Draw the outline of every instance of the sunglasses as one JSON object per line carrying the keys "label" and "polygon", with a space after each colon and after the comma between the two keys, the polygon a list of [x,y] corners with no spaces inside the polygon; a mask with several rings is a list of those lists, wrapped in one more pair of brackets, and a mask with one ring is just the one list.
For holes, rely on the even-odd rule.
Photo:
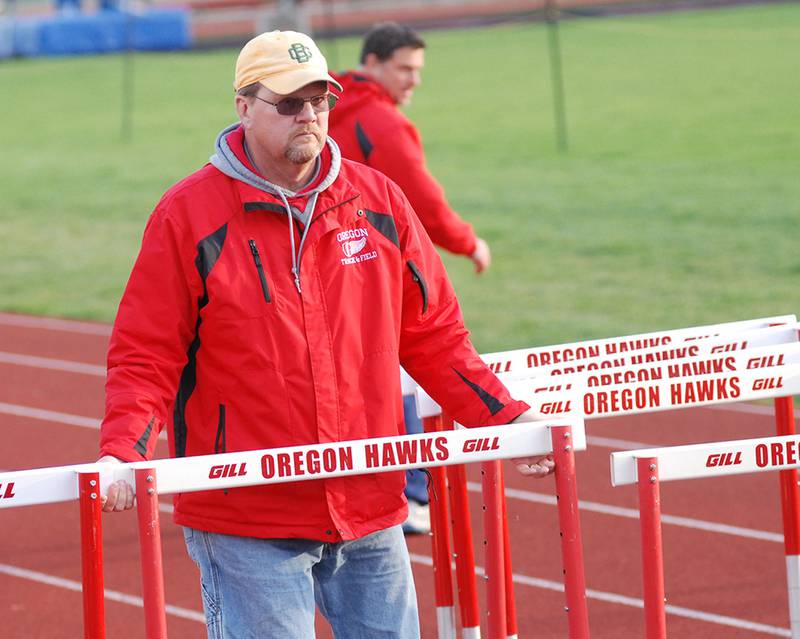
{"label": "sunglasses", "polygon": [[278,114],[286,116],[294,116],[299,114],[303,109],[307,102],[311,104],[312,108],[315,113],[327,112],[335,107],[338,97],[331,93],[326,93],[308,98],[290,97],[284,98],[275,103],[268,101],[256,95],[252,96],[272,106],[276,107]]}

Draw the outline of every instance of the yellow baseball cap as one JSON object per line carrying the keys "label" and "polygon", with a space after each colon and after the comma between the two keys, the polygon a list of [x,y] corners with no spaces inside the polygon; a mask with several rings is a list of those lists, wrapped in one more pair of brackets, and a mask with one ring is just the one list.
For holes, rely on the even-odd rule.
{"label": "yellow baseball cap", "polygon": [[261,34],[250,40],[242,49],[237,60],[235,73],[234,90],[237,91],[244,87],[258,82],[279,95],[287,95],[311,83],[321,81],[331,82],[341,92],[342,86],[329,75],[326,60],[313,40],[305,34],[292,31],[276,31]]}

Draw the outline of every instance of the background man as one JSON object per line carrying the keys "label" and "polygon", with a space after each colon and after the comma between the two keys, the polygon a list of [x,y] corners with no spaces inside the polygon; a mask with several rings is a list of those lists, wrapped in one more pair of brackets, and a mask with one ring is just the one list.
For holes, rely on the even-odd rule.
{"label": "background man", "polygon": [[[394,435],[403,432],[399,372],[401,362],[458,421],[470,426],[509,422],[528,408],[512,398],[470,345],[452,287],[435,250],[399,188],[382,174],[341,158],[336,144],[327,137],[328,111],[336,104],[325,60],[312,40],[301,33],[274,31],[253,39],[241,50],[235,70],[235,105],[240,121],[219,133],[212,162],[170,188],[155,208],[119,308],[109,347],[105,418],[101,430],[101,459],[133,461],[152,457],[159,430],[168,427],[171,455],[184,456]],[[272,637],[304,639],[313,635],[315,601],[339,637],[419,637],[416,600],[408,555],[399,525],[406,518],[403,472],[380,474],[177,495],[174,520],[183,527],[188,551],[200,569],[209,637]],[[103,498],[105,511],[122,510],[133,505],[132,487],[117,481]],[[520,464],[521,473],[544,476],[553,468],[552,460],[532,458]]]}
{"label": "background man", "polygon": [[[414,125],[397,107],[409,104],[415,88],[421,83],[425,42],[412,28],[389,22],[376,25],[364,37],[358,70],[335,76],[345,90],[330,121],[330,133],[339,145],[344,157],[364,163],[384,173],[401,187],[434,243],[450,252],[467,256],[474,262],[477,274],[490,267],[491,255],[488,244],[476,235],[471,225],[464,221],[447,203],[443,189],[427,169],[420,134]],[[426,475],[419,471],[409,471],[406,492],[409,503],[409,516],[403,527],[406,533],[427,533],[430,529]],[[422,426],[416,414],[413,396],[404,398],[406,432],[422,433]]]}
{"label": "background man", "polygon": [[410,102],[415,88],[421,83],[425,43],[417,33],[408,27],[392,23],[381,23],[372,28],[364,37],[359,69],[335,76],[344,89],[336,111],[331,116],[330,133],[339,145],[344,157],[364,163],[384,173],[400,186],[435,244],[452,253],[468,256],[474,262],[476,272],[481,273],[490,266],[491,256],[489,246],[447,203],[443,189],[427,169],[420,135],[414,124],[397,108]]}

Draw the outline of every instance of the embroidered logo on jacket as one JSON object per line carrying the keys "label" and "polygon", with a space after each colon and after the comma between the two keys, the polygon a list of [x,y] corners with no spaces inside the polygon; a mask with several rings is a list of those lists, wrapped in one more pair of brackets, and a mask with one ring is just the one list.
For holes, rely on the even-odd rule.
{"label": "embroidered logo on jacket", "polygon": [[337,241],[339,241],[345,257],[340,259],[343,265],[354,264],[377,258],[377,251],[371,251],[362,253],[367,244],[368,232],[366,228],[357,228],[337,233]]}
{"label": "embroidered logo on jacket", "polygon": [[347,257],[351,257],[356,254],[357,254],[365,247],[366,243],[366,239],[365,237],[358,240],[354,240],[348,241],[342,243],[342,249],[344,253]]}

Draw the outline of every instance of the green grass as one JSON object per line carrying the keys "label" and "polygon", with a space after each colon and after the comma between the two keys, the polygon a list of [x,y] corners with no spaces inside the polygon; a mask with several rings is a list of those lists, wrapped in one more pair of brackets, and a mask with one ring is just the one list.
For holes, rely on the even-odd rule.
{"label": "green grass", "polygon": [[[425,80],[408,112],[422,130],[431,170],[441,179],[453,204],[491,243],[495,262],[488,274],[476,279],[467,260],[445,256],[478,348],[492,350],[800,311],[800,254],[796,248],[800,215],[800,91],[796,62],[800,57],[800,5],[782,4],[703,12],[565,21],[560,27],[569,125],[569,153],[560,155],[555,148],[546,31],[542,25],[516,25],[473,30],[429,32]],[[231,80],[236,51],[137,56],[132,141],[120,140],[121,57],[25,60],[0,63],[2,178],[0,193],[0,305],[4,310],[112,320],[148,215],[163,190],[208,160],[216,132],[233,119]],[[343,66],[356,57],[357,41],[343,39],[327,52]]]}

